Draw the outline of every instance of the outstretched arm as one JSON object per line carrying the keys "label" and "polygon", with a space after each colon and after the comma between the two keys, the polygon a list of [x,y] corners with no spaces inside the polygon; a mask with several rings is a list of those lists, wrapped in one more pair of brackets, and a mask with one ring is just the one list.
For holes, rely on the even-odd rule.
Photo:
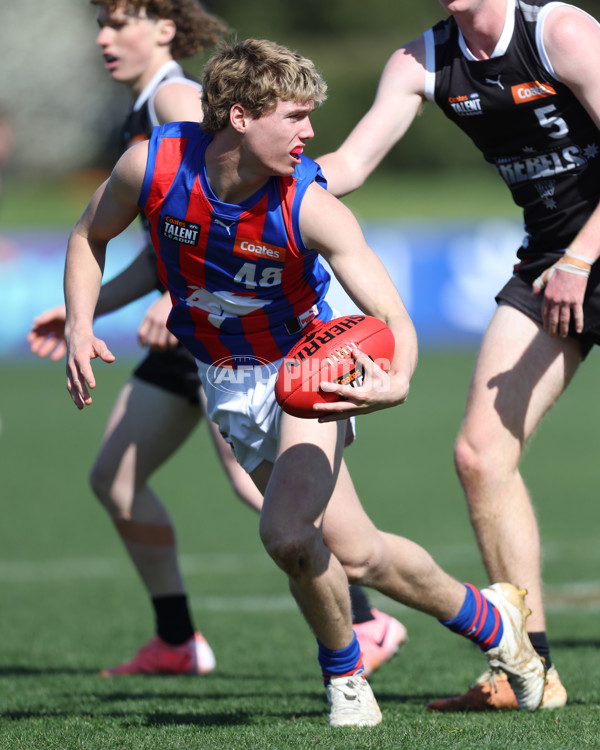
{"label": "outstretched arm", "polygon": [[110,313],[123,307],[157,289],[157,278],[154,252],[151,246],[146,245],[127,267],[109,281],[103,284],[100,290],[95,312],[95,317]]}
{"label": "outstretched arm", "polygon": [[137,200],[141,190],[147,155],[147,142],[136,145],[127,151],[118,162],[111,176],[96,192],[70,235],[66,257],[64,283],[66,307],[65,339],[67,344],[67,387],[76,406],[81,409],[92,401],[88,388],[95,388],[95,381],[90,362],[97,357],[111,363],[114,357],[104,342],[94,336],[92,325],[101,283],[107,244],[109,240],[121,233],[138,215]]}
{"label": "outstretched arm", "polygon": [[[118,309],[156,289],[156,274],[152,248],[147,245],[128,267],[100,288],[94,316],[98,317]],[[202,118],[201,94],[198,88],[183,82],[170,81],[159,87],[153,98],[153,104],[159,123],[185,120],[201,122]],[[49,356],[54,361],[58,360],[67,352],[64,337],[66,310],[64,306],[60,305],[37,316],[27,337],[31,351],[41,357]],[[155,349],[166,349],[175,346],[177,342],[164,325],[172,304],[166,292],[162,297],[151,305],[138,329],[140,343]]]}
{"label": "outstretched arm", "polygon": [[[156,286],[156,275],[153,249],[145,247],[127,267],[112,279],[102,285],[96,306],[94,317],[109,313],[122,307],[154,290]],[[63,357],[66,352],[66,343],[64,337],[66,314],[65,305],[59,305],[42,313],[35,318],[27,337],[31,352],[42,358],[49,356],[52,361],[57,361]],[[158,318],[163,317],[162,311],[156,310],[154,303],[149,309],[139,330],[140,344],[153,346],[155,342],[150,334],[154,329]],[[170,300],[166,301],[170,310]]]}
{"label": "outstretched arm", "polygon": [[[237,461],[231,447],[222,436],[217,425],[207,417],[206,421],[212,441],[218,456],[233,489],[237,496],[248,506],[260,514],[263,502],[263,496],[249,475]],[[206,398],[201,388],[201,400],[206,415]]]}
{"label": "outstretched arm", "polygon": [[351,192],[361,186],[396,143],[402,138],[421,109],[425,94],[425,41],[420,37],[394,53],[387,63],[382,73],[373,105],[337,150],[317,158],[327,180],[329,192],[339,197]]}
{"label": "outstretched arm", "polygon": [[[108,282],[102,285],[96,307],[95,316],[106,314],[122,307],[157,289],[157,276],[155,255],[152,247],[149,243],[128,267]],[[138,329],[138,339],[141,346],[146,346],[155,351],[162,351],[175,347],[178,342],[166,327],[168,316],[172,308],[171,298],[168,292],[163,292],[159,298],[150,304]]]}

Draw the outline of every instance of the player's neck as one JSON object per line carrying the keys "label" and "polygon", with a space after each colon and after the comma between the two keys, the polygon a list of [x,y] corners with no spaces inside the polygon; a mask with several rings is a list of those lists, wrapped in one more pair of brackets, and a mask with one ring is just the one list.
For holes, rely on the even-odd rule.
{"label": "player's neck", "polygon": [[454,17],[462,33],[470,52],[478,59],[483,60],[491,57],[502,34],[506,20],[507,0],[493,4],[489,3],[482,8],[466,12],[455,12]]}
{"label": "player's neck", "polygon": [[219,201],[232,204],[239,204],[257,192],[267,181],[271,175],[264,171],[256,171],[249,168],[243,161],[241,147],[231,144],[227,133],[222,132],[217,134],[205,151],[205,166],[207,179],[212,190]]}
{"label": "player's neck", "polygon": [[172,61],[173,59],[170,55],[160,54],[155,56],[145,68],[142,74],[136,79],[130,82],[130,88],[133,99],[137,98],[158,72],[165,64]]}

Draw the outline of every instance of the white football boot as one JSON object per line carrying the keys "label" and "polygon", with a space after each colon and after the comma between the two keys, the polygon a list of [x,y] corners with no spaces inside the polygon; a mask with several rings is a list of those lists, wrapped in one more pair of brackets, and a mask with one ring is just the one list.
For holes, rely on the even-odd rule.
{"label": "white football boot", "polygon": [[343,727],[354,726],[361,727],[374,726],[382,722],[382,715],[371,688],[363,673],[359,673],[349,676],[332,677],[326,687],[327,695],[330,705],[330,711],[329,724],[334,727]]}
{"label": "white football boot", "polygon": [[531,645],[526,628],[526,620],[530,613],[524,604],[524,598],[527,592],[509,583],[497,583],[481,590],[481,594],[498,609],[501,616],[504,631],[499,645],[484,652],[492,673],[505,672],[515,695],[519,709],[525,711],[534,711],[539,708],[543,698],[546,679],[546,670],[544,662]]}

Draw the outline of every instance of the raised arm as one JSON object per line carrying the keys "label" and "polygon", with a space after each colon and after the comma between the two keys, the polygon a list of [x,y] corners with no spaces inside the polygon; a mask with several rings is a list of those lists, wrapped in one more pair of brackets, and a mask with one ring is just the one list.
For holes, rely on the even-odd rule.
{"label": "raised arm", "polygon": [[419,37],[394,53],[388,61],[381,76],[373,105],[338,149],[317,159],[327,179],[329,192],[337,196],[342,196],[360,187],[392,148],[405,134],[422,107],[425,94],[425,46],[423,37]]}
{"label": "raised arm", "polygon": [[391,328],[395,339],[395,351],[388,375],[362,354],[354,357],[364,367],[366,375],[364,385],[359,388],[329,384],[323,389],[345,396],[347,401],[322,405],[327,412],[333,411],[344,417],[376,410],[404,402],[407,397],[410,380],[417,365],[417,341],[415,329],[397,290],[382,263],[369,246],[356,219],[347,207],[317,184],[312,184],[301,205],[300,218],[301,231],[307,245],[318,250],[328,262],[337,278],[350,297],[364,313],[381,319]]}
{"label": "raised arm", "polygon": [[114,361],[114,357],[104,342],[94,336],[92,325],[103,273],[107,242],[119,234],[134,220],[138,213],[137,200],[141,191],[147,155],[147,143],[143,142],[131,148],[121,157],[111,176],[96,192],[70,235],[66,257],[64,283],[66,308],[65,338],[67,345],[67,387],[76,406],[81,409],[92,401],[88,388],[95,388],[95,381],[90,361],[98,356],[106,362]]}
{"label": "raised arm", "polygon": [[[557,78],[571,89],[600,130],[600,79],[588,72],[600,67],[600,25],[588,15],[571,6],[558,6],[547,15],[543,30],[544,47]],[[545,272],[535,283],[534,292],[539,294],[545,286],[543,312],[544,326],[551,335],[567,336],[571,317],[578,332],[583,330],[583,300],[587,284],[587,273],[600,256],[600,206],[598,206],[569,246],[563,259]]]}

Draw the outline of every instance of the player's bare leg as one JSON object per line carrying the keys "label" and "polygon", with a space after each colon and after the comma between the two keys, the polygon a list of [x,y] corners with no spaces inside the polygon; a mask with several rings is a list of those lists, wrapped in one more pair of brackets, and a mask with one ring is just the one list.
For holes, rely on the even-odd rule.
{"label": "player's bare leg", "polygon": [[360,645],[352,627],[351,604],[347,577],[341,564],[324,544],[322,534],[323,514],[337,482],[346,431],[346,423],[330,423],[322,426],[315,420],[298,420],[286,414],[282,416],[277,459],[265,486],[270,467],[263,463],[252,475],[265,494],[260,523],[261,539],[272,558],[287,574],[291,590],[307,622],[317,637],[321,670],[330,707],[329,722],[333,727],[374,726],[382,721],[381,711],[364,674]]}
{"label": "player's bare leg", "polygon": [[519,708],[530,711],[538,708],[544,693],[544,665],[528,640],[525,624],[528,612],[523,603],[523,592],[508,583],[497,583],[481,592],[470,585],[465,586],[444,572],[424,549],[406,538],[378,531],[368,518],[359,501],[346,467],[342,461],[335,489],[323,518],[323,536],[326,546],[342,564],[351,581],[371,586],[400,602],[439,618],[451,630],[474,639],[481,647],[494,674],[500,664],[505,665]]}
{"label": "player's bare leg", "polygon": [[[292,579],[294,590],[300,593],[299,603],[318,638],[330,648],[340,648],[348,642],[347,577],[353,582],[370,586],[398,601],[443,620],[451,619],[459,610],[465,597],[464,586],[443,571],[423,548],[408,539],[377,530],[360,503],[347,468],[337,449],[329,465],[329,482],[325,470],[326,450],[298,440],[294,428],[286,430],[291,439],[287,441],[283,419],[280,456],[272,473],[261,519],[261,534],[267,547]],[[326,616],[322,622],[314,619],[313,603],[327,601]],[[328,426],[338,430],[342,445],[345,424],[335,423],[320,425],[306,419],[307,424],[316,425],[316,433]],[[305,562],[310,556],[302,553],[303,549],[314,551],[314,563],[311,570]],[[335,487],[330,486],[335,474]]]}
{"label": "player's bare leg", "polygon": [[[343,648],[351,636],[347,581],[371,586],[394,599],[443,620],[452,619],[460,609],[465,597],[464,586],[443,571],[423,548],[406,538],[378,531],[363,509],[341,454],[346,427],[344,421],[319,424],[313,420],[298,420],[285,415],[282,420],[279,456],[272,471],[261,516],[261,536],[269,552],[290,577],[292,589],[305,616],[318,638],[329,648]],[[264,463],[252,477],[263,483],[267,475]],[[337,430],[337,439],[330,438],[329,445],[323,435]]]}
{"label": "player's bare leg", "polygon": [[[353,638],[347,577],[341,565],[324,544],[321,527],[323,514],[335,487],[341,461],[346,427],[344,423],[319,424],[314,420],[298,420],[283,414],[281,425],[279,454],[265,490],[260,526],[261,538],[268,552],[289,577],[291,590],[304,616],[320,642],[330,650],[346,648]],[[263,464],[253,475],[254,480],[263,485],[268,471],[267,464]]]}
{"label": "player's bare leg", "polygon": [[[401,645],[406,642],[408,635],[405,627],[400,621],[386,613],[372,608],[364,590],[358,586],[350,586],[350,595],[353,627],[359,641],[363,659],[364,675],[369,676],[395,655]],[[222,464],[237,495],[248,505],[259,512],[262,508],[263,496],[250,477],[236,461],[230,446],[220,434],[216,425],[207,419],[210,433]],[[272,468],[272,464],[265,464],[257,470],[256,475],[262,486],[266,486]]]}
{"label": "player's bare leg", "polygon": [[149,477],[175,452],[194,429],[202,415],[202,410],[185,399],[134,377],[122,389],[110,415],[100,451],[90,477],[93,489],[112,517],[126,549],[152,600],[156,618],[156,635],[143,645],[129,661],[101,671],[103,677],[127,674],[207,674],[215,668],[215,656],[202,634],[194,629],[177,557],[175,531],[167,510],[147,484]]}
{"label": "player's bare leg", "polygon": [[365,512],[359,500],[346,465],[342,462],[335,491],[325,514],[323,531],[326,544],[341,562],[351,581],[374,588],[399,602],[443,620],[449,620],[457,614],[465,598],[464,586],[442,570],[425,549],[408,539],[395,534],[379,531]]}
{"label": "player's bare leg", "polygon": [[519,464],[525,446],[543,417],[559,397],[573,376],[580,361],[579,345],[571,339],[550,338],[535,322],[510,306],[501,305],[497,310],[484,337],[470,388],[463,424],[455,448],[456,467],[467,499],[470,515],[489,580],[509,580],[528,590],[527,602],[533,612],[527,624],[530,632],[545,631],[545,624],[541,592],[540,549],[538,526],[529,495],[519,471]]}
{"label": "player's bare leg", "polygon": [[177,560],[175,532],[167,510],[148,484],[149,477],[180,447],[197,425],[202,415],[201,407],[190,404],[186,399],[132,377],[121,391],[110,415],[100,450],[90,475],[91,484],[95,493],[111,515],[131,559],[151,596],[158,596],[182,593],[184,588]]}
{"label": "player's bare leg", "polygon": [[[483,341],[470,388],[464,420],[455,449],[456,467],[466,495],[471,520],[490,581],[499,577],[515,582],[529,591],[527,601],[533,612],[527,624],[533,645],[546,660],[546,667],[550,667],[541,705],[545,710],[564,706],[568,697],[551,659],[542,601],[540,540],[537,522],[530,498],[519,471],[519,464],[524,448],[544,415],[557,400],[572,378],[580,361],[579,345],[574,340],[551,338],[531,319],[509,306],[501,305],[492,319]],[[489,710],[518,707],[506,675],[486,672],[463,694],[430,702],[427,709],[435,711]]]}

